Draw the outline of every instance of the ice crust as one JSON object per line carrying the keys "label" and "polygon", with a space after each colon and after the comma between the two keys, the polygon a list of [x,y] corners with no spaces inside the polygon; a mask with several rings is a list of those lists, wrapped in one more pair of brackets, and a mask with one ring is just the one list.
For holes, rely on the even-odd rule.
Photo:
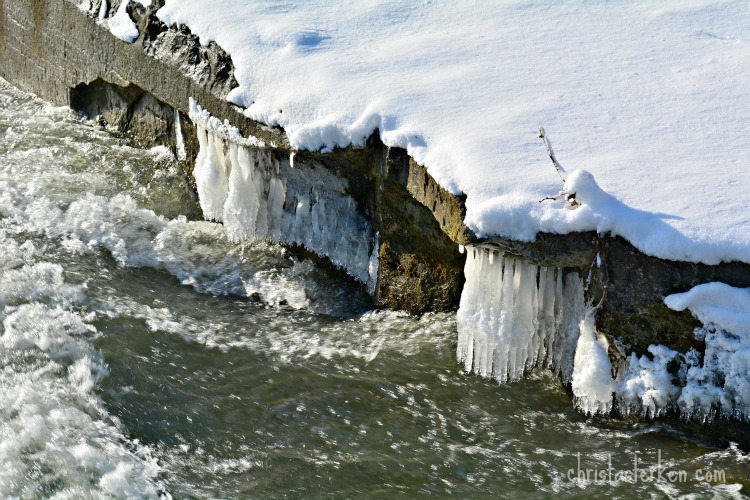
{"label": "ice crust", "polygon": [[225,232],[230,241],[238,242],[250,239],[264,239],[279,243],[298,244],[319,255],[328,257],[330,261],[367,286],[372,294],[376,283],[378,267],[378,240],[369,223],[357,211],[356,202],[349,196],[329,189],[317,182],[312,187],[306,179],[298,177],[299,172],[291,166],[291,160],[283,165],[263,143],[254,138],[242,138],[237,130],[212,117],[192,100],[190,116],[196,125],[200,149],[196,159],[194,174],[204,219],[223,222]]}
{"label": "ice crust", "polygon": [[[670,411],[679,411],[684,418],[706,421],[721,416],[747,420],[750,415],[750,310],[750,290],[732,287],[723,283],[715,282],[699,285],[684,293],[673,294],[665,298],[666,305],[675,310],[689,309],[704,325],[695,330],[696,339],[705,341],[706,348],[703,354],[694,349],[682,354],[663,345],[649,345],[647,355],[638,356],[633,352],[620,367],[614,380],[610,374],[611,367],[606,356],[607,341],[599,337],[600,349],[591,343],[593,330],[582,327],[576,355],[573,388],[579,407],[589,413],[608,413],[612,407],[612,393],[619,412],[624,415],[636,414],[649,418],[659,417]],[[580,366],[591,373],[598,370],[600,375],[581,378],[580,383],[576,384],[581,348],[584,353],[600,352],[594,356],[589,355]],[[591,399],[595,399],[600,402],[591,406]],[[582,402],[580,394],[585,396]]]}
{"label": "ice crust", "polygon": [[[744,173],[750,145],[746,140],[750,126],[750,81],[745,73],[750,64],[750,5],[739,0],[667,3],[615,1],[597,5],[516,1],[469,6],[461,2],[357,2],[344,7],[324,1],[292,2],[281,5],[258,2],[168,0],[157,14],[167,25],[185,24],[205,42],[215,41],[232,55],[239,86],[230,93],[229,100],[244,107],[247,117],[284,128],[294,149],[324,150],[350,144],[361,145],[376,128],[386,145],[404,147],[446,190],[467,193],[467,225],[481,235],[499,235],[530,242],[540,230],[555,233],[598,229],[622,235],[644,252],[664,258],[710,263],[734,260],[750,262],[750,215],[745,202],[750,180]],[[561,190],[558,179],[537,136],[538,125],[544,125],[562,163],[572,172],[579,169],[592,173],[599,185],[580,175],[567,181],[587,184],[597,196],[578,210],[540,199]]]}

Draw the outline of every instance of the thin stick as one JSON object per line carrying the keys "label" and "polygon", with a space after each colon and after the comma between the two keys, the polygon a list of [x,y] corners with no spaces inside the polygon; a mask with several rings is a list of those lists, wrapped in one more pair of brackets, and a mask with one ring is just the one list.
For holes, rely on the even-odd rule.
{"label": "thin stick", "polygon": [[565,169],[561,166],[557,160],[550,144],[545,134],[544,128],[540,125],[539,132],[539,136],[543,141],[549,157],[562,180],[565,182],[565,177],[566,173]]}

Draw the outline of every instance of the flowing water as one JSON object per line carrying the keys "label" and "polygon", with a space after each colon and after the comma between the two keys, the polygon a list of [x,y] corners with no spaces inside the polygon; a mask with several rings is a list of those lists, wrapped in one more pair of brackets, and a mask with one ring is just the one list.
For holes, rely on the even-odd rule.
{"label": "flowing water", "polygon": [[193,221],[201,215],[189,185],[165,151],[139,151],[126,146],[120,138],[0,83],[0,497],[43,498],[159,497],[188,498],[388,498],[392,497],[525,498],[564,497],[661,498],[667,496],[734,498],[749,486],[750,460],[733,446],[714,449],[665,424],[588,418],[573,409],[569,396],[556,377],[543,370],[506,386],[464,373],[456,362],[456,315],[438,314],[415,318],[396,313],[370,311],[366,293],[337,272],[266,243],[230,244],[217,224]]}

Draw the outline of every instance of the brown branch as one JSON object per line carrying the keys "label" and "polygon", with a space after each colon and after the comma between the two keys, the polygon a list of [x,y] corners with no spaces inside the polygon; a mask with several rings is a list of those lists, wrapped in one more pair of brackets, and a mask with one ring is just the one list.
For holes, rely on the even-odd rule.
{"label": "brown branch", "polygon": [[557,195],[555,196],[546,196],[540,200],[539,199],[539,203],[541,203],[547,200],[552,200],[557,201],[558,199],[561,195]]}

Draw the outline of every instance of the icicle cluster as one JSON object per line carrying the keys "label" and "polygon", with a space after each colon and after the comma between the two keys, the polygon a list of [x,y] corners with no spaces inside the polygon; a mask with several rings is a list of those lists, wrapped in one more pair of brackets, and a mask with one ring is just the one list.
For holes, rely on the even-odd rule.
{"label": "icicle cluster", "polygon": [[194,172],[200,203],[205,219],[223,222],[227,237],[234,242],[252,238],[260,238],[287,244],[299,244],[319,255],[328,257],[332,262],[374,290],[377,275],[378,257],[377,235],[373,235],[370,224],[357,212],[355,201],[349,196],[319,188],[310,188],[310,183],[289,175],[290,166],[281,164],[268,150],[255,146],[247,140],[234,141],[232,131],[226,132],[227,125],[220,124],[214,127],[210,118],[200,107],[192,103],[191,117],[195,121],[200,148]]}
{"label": "icicle cluster", "polygon": [[580,325],[580,335],[577,342],[571,384],[577,407],[586,413],[591,415],[599,413],[605,414],[610,412],[612,408],[615,385],[611,373],[612,368],[608,355],[608,343],[605,337],[598,335],[595,329],[595,319],[596,309],[592,307],[586,314]]}
{"label": "icicle cluster", "polygon": [[464,364],[465,369],[486,377],[493,377],[501,383],[519,379],[527,369],[545,364],[560,372],[566,382],[570,381],[576,342],[579,335],[579,326],[585,311],[582,282],[576,273],[569,273],[564,277],[561,269],[539,267],[488,248],[467,246],[467,259],[465,267],[466,281],[458,313],[458,360]]}

